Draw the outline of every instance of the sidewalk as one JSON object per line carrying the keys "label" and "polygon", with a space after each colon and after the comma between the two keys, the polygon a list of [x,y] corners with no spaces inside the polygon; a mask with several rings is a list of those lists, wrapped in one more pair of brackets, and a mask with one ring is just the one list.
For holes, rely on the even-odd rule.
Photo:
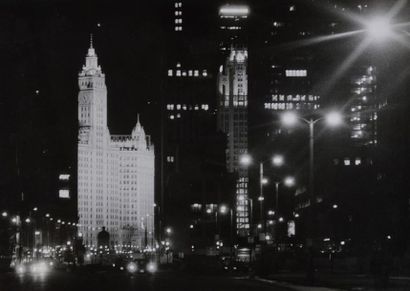
{"label": "sidewalk", "polygon": [[319,287],[313,286],[315,287],[307,286],[296,285],[289,283],[285,282],[281,282],[273,280],[265,279],[257,277],[255,277],[255,280],[266,283],[270,283],[273,284],[277,286],[288,288],[292,290],[299,291],[341,291],[345,289],[338,289],[323,287]]}
{"label": "sidewalk", "polygon": [[410,277],[400,276],[393,276],[389,278],[389,283],[387,288],[383,288],[381,287],[375,288],[374,278],[372,276],[361,274],[316,274],[314,286],[307,286],[304,273],[286,273],[284,274],[278,274],[266,276],[263,278],[257,278],[258,281],[268,282],[292,289],[298,291],[309,291],[313,290],[320,291],[333,291],[340,290],[363,291],[383,290],[394,291],[410,291]]}

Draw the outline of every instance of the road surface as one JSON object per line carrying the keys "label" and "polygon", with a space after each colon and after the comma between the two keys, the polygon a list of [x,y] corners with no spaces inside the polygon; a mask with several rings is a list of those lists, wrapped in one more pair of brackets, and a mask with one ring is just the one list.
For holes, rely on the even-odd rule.
{"label": "road surface", "polygon": [[246,290],[263,291],[267,290],[276,291],[283,291],[288,289],[267,283],[252,280],[237,276],[224,274],[218,275],[212,275],[190,274],[186,272],[172,270],[160,271],[153,275],[140,274],[131,276],[124,272],[115,272],[104,270],[88,271],[82,270],[78,270],[74,272],[58,271],[55,270],[45,275],[36,275],[28,274],[20,275],[10,272],[0,274],[0,291],[66,291],[121,291],[136,290],[140,291],[161,290],[167,290],[183,291],[187,290],[210,291],[241,291]]}

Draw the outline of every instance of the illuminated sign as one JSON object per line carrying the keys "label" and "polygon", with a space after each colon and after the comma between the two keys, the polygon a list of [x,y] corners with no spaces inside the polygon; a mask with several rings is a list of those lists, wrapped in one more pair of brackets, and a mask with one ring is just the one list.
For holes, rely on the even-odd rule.
{"label": "illuminated sign", "polygon": [[70,197],[70,195],[69,190],[65,189],[60,189],[59,192],[59,198],[69,199]]}
{"label": "illuminated sign", "polygon": [[222,15],[248,15],[249,13],[249,7],[245,6],[236,6],[231,5],[227,6],[224,6],[220,8],[219,13]]}
{"label": "illuminated sign", "polygon": [[70,177],[70,175],[68,174],[60,174],[59,176],[59,180],[66,181],[68,181]]}

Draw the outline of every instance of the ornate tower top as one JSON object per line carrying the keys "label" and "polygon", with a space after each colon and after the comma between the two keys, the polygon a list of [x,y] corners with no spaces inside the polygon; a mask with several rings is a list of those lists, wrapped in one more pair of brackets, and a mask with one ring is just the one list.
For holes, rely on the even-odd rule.
{"label": "ornate tower top", "polygon": [[101,68],[98,64],[98,59],[97,55],[93,46],[93,36],[91,33],[90,38],[90,46],[87,53],[86,58],[85,64],[82,69],[82,70],[79,75],[80,76],[94,76],[94,75],[103,77],[104,75]]}

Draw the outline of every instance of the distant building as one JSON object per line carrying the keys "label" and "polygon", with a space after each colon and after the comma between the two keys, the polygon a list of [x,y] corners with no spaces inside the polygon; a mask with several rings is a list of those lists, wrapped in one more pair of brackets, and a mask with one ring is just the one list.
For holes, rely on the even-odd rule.
{"label": "distant building", "polygon": [[228,55],[232,47],[240,47],[248,44],[248,18],[250,11],[249,6],[245,5],[238,5],[224,4],[219,9],[219,30],[218,47],[223,55]]}
{"label": "distant building", "polygon": [[376,89],[377,82],[376,77],[376,69],[372,65],[367,67],[362,67],[356,70],[355,74],[352,74],[352,77],[350,81],[351,87],[351,98],[349,102],[350,108],[350,118],[349,123],[351,128],[350,137],[356,145],[363,146],[376,145],[378,141],[377,123],[378,115],[378,111],[381,106],[383,106],[377,98]]}
{"label": "distant building", "polygon": [[[216,121],[217,117],[216,108],[217,96],[215,87],[218,67],[216,30],[218,0],[199,1],[174,0],[161,2],[163,15],[165,36],[164,61],[162,75],[161,129],[161,195],[159,201],[157,225],[163,228],[169,226],[173,228],[174,249],[191,249],[192,245],[197,249],[215,246],[215,215],[208,214],[205,205],[231,204],[233,188],[233,178],[227,173],[225,165],[225,152],[226,138],[224,134],[217,130]],[[203,205],[201,209],[195,207],[195,214],[191,210],[191,205]],[[187,225],[196,225],[190,230]]]}
{"label": "distant building", "polygon": [[238,50],[232,49],[228,58],[227,58],[225,66],[221,66],[218,78],[218,91],[219,95],[218,104],[218,128],[227,135],[228,142],[226,152],[226,164],[229,172],[238,172],[238,178],[236,186],[236,226],[239,233],[246,233],[250,227],[249,223],[248,172],[246,167],[240,165],[240,157],[248,152],[248,79],[247,68],[248,54],[246,49],[240,49]]}
{"label": "distant building", "polygon": [[154,148],[138,119],[131,135],[111,135],[107,126],[107,91],[105,83],[105,77],[99,64],[97,56],[91,42],[86,58],[86,62],[79,74],[78,114],[79,124],[78,155],[78,202],[79,230],[83,235],[83,239],[86,246],[97,246],[97,235],[104,226],[110,234],[110,246],[144,247],[145,233],[149,235],[148,241],[150,241],[154,232]]}

